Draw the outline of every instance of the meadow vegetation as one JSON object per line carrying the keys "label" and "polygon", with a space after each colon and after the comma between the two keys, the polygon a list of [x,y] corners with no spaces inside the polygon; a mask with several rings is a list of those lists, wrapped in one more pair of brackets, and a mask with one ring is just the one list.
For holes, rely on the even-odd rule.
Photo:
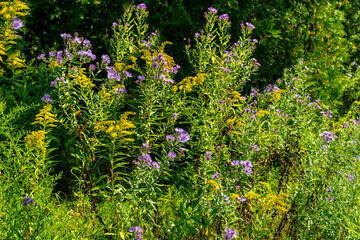
{"label": "meadow vegetation", "polygon": [[[289,20],[288,31],[258,33],[256,22],[243,21],[237,24],[238,37],[235,41],[230,33],[235,30],[228,14],[208,5],[203,11],[204,24],[181,50],[187,60],[184,66],[168,53],[173,43],[164,39],[159,31],[150,31],[148,23],[150,4],[124,5],[124,13],[107,27],[109,31],[100,51],[90,38],[75,33],[59,32],[56,38],[58,43],[48,50],[32,48],[31,52],[38,51],[35,57],[27,51],[29,44],[23,37],[27,34],[26,18],[31,20],[31,5],[19,0],[0,2],[0,202],[0,239],[356,239],[360,239],[359,196],[360,186],[357,177],[360,165],[359,143],[360,135],[360,66],[356,63],[358,28],[345,16],[347,12],[358,14],[351,3],[342,1],[317,1],[310,10],[299,7],[298,12],[284,12],[258,21],[260,27],[271,23],[271,17]],[[261,73],[263,63],[269,68],[285,61],[270,57],[278,56],[275,47],[290,43],[292,52],[287,68],[266,74]],[[308,14],[312,22],[309,30],[303,25],[301,13]],[[267,47],[274,54],[263,57],[256,49]],[[254,38],[255,33],[274,35]],[[228,1],[234,6],[236,1]]]}

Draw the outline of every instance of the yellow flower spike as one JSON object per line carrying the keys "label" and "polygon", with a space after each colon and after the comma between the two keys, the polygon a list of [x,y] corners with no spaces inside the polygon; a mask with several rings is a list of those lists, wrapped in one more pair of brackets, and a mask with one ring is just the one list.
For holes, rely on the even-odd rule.
{"label": "yellow flower spike", "polygon": [[221,187],[217,182],[213,180],[209,180],[208,183],[212,186],[213,190],[219,190]]}
{"label": "yellow flower spike", "polygon": [[43,151],[44,152],[46,151],[45,142],[44,143],[46,132],[42,130],[38,130],[40,131],[33,131],[29,134],[25,136],[24,141],[25,141],[25,145],[31,149],[39,149]]}
{"label": "yellow flower spike", "polygon": [[260,195],[253,192],[250,192],[246,194],[245,197],[247,199],[251,199],[255,198],[260,197]]}
{"label": "yellow flower spike", "polygon": [[233,194],[229,197],[233,200],[236,200],[240,195],[233,193],[235,194]]}
{"label": "yellow flower spike", "polygon": [[270,100],[268,100],[272,102],[276,101],[279,101],[281,98],[281,93],[287,92],[284,90],[278,89],[280,90],[276,90],[274,91],[272,96]]}
{"label": "yellow flower spike", "polygon": [[256,115],[260,117],[264,117],[266,115],[264,114],[270,115],[270,112],[262,110],[258,111],[258,113]]}
{"label": "yellow flower spike", "polygon": [[[136,127],[132,122],[128,120],[128,116],[130,115],[134,115],[137,113],[131,112],[126,112],[121,115],[119,122],[117,122],[113,120],[109,120],[96,123],[94,127],[94,131],[97,132],[103,132],[110,135],[113,138],[117,138],[122,137],[133,134],[133,132],[127,130],[132,128],[136,128]],[[124,138],[121,140],[126,141],[134,141],[133,139],[129,138]]]}
{"label": "yellow flower spike", "polygon": [[39,124],[45,127],[56,127],[56,125],[52,124],[59,121],[55,119],[55,115],[50,112],[52,108],[53,107],[49,104],[47,105],[45,105],[43,109],[40,110],[39,115],[38,113],[35,117],[35,121],[31,124]]}

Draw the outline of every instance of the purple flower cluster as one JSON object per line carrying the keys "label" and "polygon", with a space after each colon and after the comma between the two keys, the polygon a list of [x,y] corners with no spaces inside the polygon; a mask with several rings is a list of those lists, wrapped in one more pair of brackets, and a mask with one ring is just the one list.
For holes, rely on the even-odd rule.
{"label": "purple flower cluster", "polygon": [[320,115],[321,113],[324,117],[328,116],[326,117],[332,118],[332,113],[333,113],[330,109],[328,112],[324,111],[320,111]]}
{"label": "purple flower cluster", "polygon": [[218,178],[221,174],[217,172],[213,174],[212,179],[214,180]]}
{"label": "purple flower cluster", "polygon": [[244,168],[244,173],[248,175],[251,175],[252,173],[252,167],[253,167],[252,163],[248,160],[246,161],[240,161],[240,163]]}
{"label": "purple flower cluster", "polygon": [[108,78],[111,79],[119,81],[121,80],[121,74],[116,71],[115,68],[111,67],[106,67],[107,73]]}
{"label": "purple flower cluster", "polygon": [[246,22],[246,26],[247,26],[252,29],[255,29],[255,26],[252,24],[248,22]]}
{"label": "purple flower cluster", "polygon": [[17,30],[21,28],[22,26],[23,28],[23,23],[21,19],[16,17],[14,18],[13,19],[12,26],[14,30]]}
{"label": "purple flower cluster", "polygon": [[219,19],[223,20],[228,19],[229,19],[229,15],[227,14],[223,14],[219,16]]}
{"label": "purple flower cluster", "polygon": [[113,95],[117,95],[122,94],[128,93],[127,92],[126,88],[115,88],[114,93],[113,91]]}
{"label": "purple flower cluster", "polygon": [[189,133],[184,130],[185,129],[179,128],[175,128],[175,135],[176,135],[179,142],[184,143],[188,142],[190,140],[190,136]]}
{"label": "purple flower cluster", "polygon": [[145,3],[140,3],[142,4],[137,5],[137,9],[146,9],[147,7]]}
{"label": "purple flower cluster", "polygon": [[83,56],[84,56],[91,59],[93,62],[96,58],[96,55],[92,53],[92,50],[90,49],[85,50],[87,51],[81,50],[82,51],[77,51],[77,53],[80,57]]}
{"label": "purple flower cluster", "polygon": [[152,161],[150,154],[146,153],[145,154],[138,156],[138,161],[135,161],[135,165],[136,164],[142,167],[153,167],[157,169],[161,167],[160,166],[158,162],[154,161]]}
{"label": "purple flower cluster", "polygon": [[209,152],[204,153],[205,159],[209,161],[211,160],[211,158],[212,152],[211,152],[207,151]]}
{"label": "purple flower cluster", "polygon": [[233,239],[237,237],[236,231],[235,230],[231,230],[231,229],[226,227],[225,232],[224,238],[225,240],[229,240]]}
{"label": "purple flower cluster", "polygon": [[143,229],[141,227],[137,226],[133,227],[132,226],[129,230],[129,232],[134,232],[135,234],[135,240],[140,240],[142,239]]}
{"label": "purple flower cluster", "polygon": [[176,153],[171,151],[171,152],[168,153],[168,157],[173,159],[176,158]]}
{"label": "purple flower cluster", "polygon": [[52,104],[53,100],[53,99],[50,98],[50,94],[46,94],[40,99],[44,102],[51,102]]}
{"label": "purple flower cluster", "polygon": [[209,7],[208,9],[209,11],[215,13],[213,14],[217,14],[218,11],[216,11],[218,10],[212,7]]}
{"label": "purple flower cluster", "polygon": [[335,137],[334,133],[325,131],[326,132],[324,132],[319,135],[322,139],[323,137],[327,143],[329,143],[334,140],[335,140],[336,136]]}
{"label": "purple flower cluster", "polygon": [[256,145],[251,145],[250,147],[254,150],[256,151],[260,151],[260,148]]}
{"label": "purple flower cluster", "polygon": [[[61,78],[57,77],[55,80],[50,83],[50,86],[55,87],[56,86],[58,82],[63,82],[61,83],[66,84],[67,83],[65,79],[62,77]],[[50,98],[50,95],[49,96]]]}
{"label": "purple flower cluster", "polygon": [[25,208],[26,205],[31,205],[31,206],[35,203],[36,206],[38,206],[38,205],[37,201],[36,203],[34,199],[28,196],[24,196],[24,200],[23,200],[22,204]]}
{"label": "purple flower cluster", "polygon": [[110,58],[108,55],[105,54],[101,56],[102,62],[102,64],[106,65],[106,66],[110,64],[111,63]]}

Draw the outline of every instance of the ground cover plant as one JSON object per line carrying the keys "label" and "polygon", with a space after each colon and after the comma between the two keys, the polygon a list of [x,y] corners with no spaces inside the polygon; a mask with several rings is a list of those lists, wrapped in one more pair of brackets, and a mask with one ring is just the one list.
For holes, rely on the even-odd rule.
{"label": "ground cover plant", "polygon": [[159,31],[150,32],[147,22],[148,8],[147,4],[126,5],[122,16],[114,21],[105,40],[107,48],[99,55],[92,42],[76,33],[58,32],[59,48],[39,53],[37,57],[26,62],[22,52],[27,43],[20,37],[27,32],[22,19],[30,9],[23,1],[0,2],[2,16],[0,42],[1,85],[0,98],[0,205],[0,236],[4,239],[356,239],[360,237],[359,200],[359,182],[357,178],[360,157],[359,150],[359,67],[356,62],[351,63],[346,72],[334,71],[344,84],[335,86],[337,94],[343,94],[348,109],[342,112],[334,110],[339,104],[329,105],[328,97],[321,99],[324,92],[312,91],[319,69],[314,55],[300,56],[291,68],[283,70],[282,77],[261,88],[252,83],[262,63],[253,57],[259,41],[252,36],[257,26],[249,22],[239,23],[240,37],[233,43],[230,35],[231,23],[229,15],[210,6],[204,11],[205,26],[194,33],[193,40],[183,50],[191,67],[184,78],[177,75],[182,68],[166,50],[172,43],[161,39]]}

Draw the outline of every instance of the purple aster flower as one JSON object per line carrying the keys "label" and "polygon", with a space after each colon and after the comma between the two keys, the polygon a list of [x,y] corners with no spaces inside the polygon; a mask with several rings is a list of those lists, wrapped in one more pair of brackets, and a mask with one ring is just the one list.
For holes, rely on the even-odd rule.
{"label": "purple aster flower", "polygon": [[237,185],[234,187],[238,190],[240,190],[240,186],[238,185]]}
{"label": "purple aster flower", "polygon": [[176,153],[172,152],[169,152],[168,155],[168,157],[172,158],[176,158]]}
{"label": "purple aster flower", "polygon": [[37,58],[38,60],[42,60],[46,59],[45,54],[40,54]]}
{"label": "purple aster flower", "polygon": [[153,68],[158,68],[159,67],[159,63],[157,62],[153,62],[151,66]]}
{"label": "purple aster flower", "polygon": [[44,97],[43,97],[40,99],[44,102],[53,102],[53,99],[50,98],[50,94],[45,94]]}
{"label": "purple aster flower", "polygon": [[200,37],[200,34],[199,33],[195,33],[195,37]]}
{"label": "purple aster flower", "polygon": [[95,70],[96,68],[97,67],[93,64],[90,64],[89,67],[90,70]]}
{"label": "purple aster flower", "polygon": [[220,175],[221,174],[217,172],[213,174],[212,178],[213,180],[217,179]]}
{"label": "purple aster flower", "polygon": [[232,166],[238,166],[239,165],[239,161],[237,160],[233,160],[231,163]]}
{"label": "purple aster flower", "polygon": [[152,163],[153,167],[157,169],[161,168],[160,167],[159,163],[155,161],[153,162]]}
{"label": "purple aster flower", "polygon": [[129,232],[141,232],[139,233],[143,232],[142,228],[138,226],[134,226],[136,227],[131,227],[129,230]]}
{"label": "purple aster flower", "polygon": [[226,102],[222,99],[219,99],[218,102],[220,104],[224,104]]}
{"label": "purple aster flower", "polygon": [[173,116],[174,120],[177,120],[177,113],[173,113]]}
{"label": "purple aster flower", "polygon": [[209,7],[208,10],[215,13],[216,14],[218,12],[217,9],[213,8],[214,7]]}
{"label": "purple aster flower", "polygon": [[209,151],[205,153],[204,152],[204,156],[208,156],[212,155],[212,152],[209,152]]}
{"label": "purple aster flower", "polygon": [[67,33],[63,33],[59,35],[62,37],[63,38],[67,38]]}
{"label": "purple aster flower", "polygon": [[181,143],[185,143],[189,141],[190,139],[190,138],[189,134],[185,133],[187,134],[182,134],[184,133],[180,134],[178,137],[178,139]]}
{"label": "purple aster flower", "polygon": [[326,199],[331,202],[334,200],[332,196],[328,196],[330,197]]}
{"label": "purple aster flower", "polygon": [[104,54],[103,56],[102,54],[101,60],[102,58],[102,63],[105,65],[109,65],[111,61],[110,62],[110,57],[109,56]]}
{"label": "purple aster flower", "polygon": [[30,205],[32,206],[35,202],[35,205],[38,205],[37,201],[36,203],[34,199],[28,196],[24,196],[24,200],[23,200],[22,204],[25,208],[26,205]]}
{"label": "purple aster flower", "polygon": [[83,43],[82,42],[81,38],[77,37],[75,37],[75,42],[79,44]]}
{"label": "purple aster flower", "polygon": [[13,19],[12,25],[13,29],[17,30],[21,28],[22,26],[23,28],[23,23],[21,19],[16,17]]}
{"label": "purple aster flower", "polygon": [[226,228],[226,231],[224,237],[225,240],[229,240],[233,239],[237,237],[236,231],[234,230],[229,229],[231,228]]}
{"label": "purple aster flower", "polygon": [[145,3],[140,3],[142,4],[137,5],[137,9],[141,9],[145,8],[146,10],[147,7]]}
{"label": "purple aster flower", "polygon": [[83,41],[83,45],[86,46],[91,46],[91,42],[89,40],[85,39]]}
{"label": "purple aster flower", "polygon": [[112,25],[114,27],[118,26],[119,25],[115,22],[113,22]]}
{"label": "purple aster flower", "polygon": [[255,29],[255,26],[253,24],[246,22],[246,25],[251,28],[254,29]]}
{"label": "purple aster flower", "polygon": [[174,141],[175,139],[176,138],[172,135],[167,135],[166,138],[168,141]]}
{"label": "purple aster flower", "polygon": [[255,150],[255,151],[259,151],[261,149],[256,145],[251,145],[251,148]]}
{"label": "purple aster flower", "polygon": [[250,175],[252,174],[252,168],[248,167],[245,167],[244,172],[245,174]]}
{"label": "purple aster flower", "polygon": [[246,201],[246,198],[240,197],[239,196],[239,201],[243,202]]}
{"label": "purple aster flower", "polygon": [[327,192],[332,193],[334,191],[331,189],[325,189]]}
{"label": "purple aster flower", "polygon": [[208,161],[210,161],[211,160],[211,156],[207,156],[204,158]]}
{"label": "purple aster flower", "polygon": [[228,14],[223,14],[218,17],[221,19],[229,19],[229,18]]}

